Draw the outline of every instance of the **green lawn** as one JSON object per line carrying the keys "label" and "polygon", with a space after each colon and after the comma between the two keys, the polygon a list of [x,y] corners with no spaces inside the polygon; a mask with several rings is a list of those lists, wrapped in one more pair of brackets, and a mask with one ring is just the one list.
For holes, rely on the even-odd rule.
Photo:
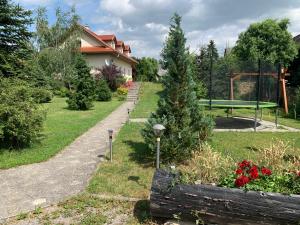
{"label": "green lawn", "polygon": [[162,84],[158,83],[144,82],[140,90],[139,100],[134,111],[130,114],[131,118],[147,118],[150,116],[151,112],[155,111],[157,107],[157,103],[159,99],[160,94],[163,89]]}
{"label": "green lawn", "polygon": [[106,162],[100,165],[100,167],[88,186],[88,191],[92,193],[97,193],[115,195],[119,195],[131,197],[147,198],[149,193],[152,178],[154,170],[154,161],[147,158],[147,151],[148,149],[140,133],[140,132],[144,124],[132,123],[125,125],[121,130],[114,144],[114,154],[112,163]]}
{"label": "green lawn", "polygon": [[[278,122],[280,125],[284,125],[286,126],[300,129],[300,120],[297,120],[290,118],[285,117],[282,112],[280,112],[278,118]],[[255,110],[251,109],[235,109],[234,108],[232,116],[237,116],[253,118],[255,117]],[[275,122],[275,115],[274,110],[270,109],[263,109],[263,115],[262,119],[268,121]],[[211,113],[215,116],[226,116],[225,110],[223,109],[212,109]],[[257,115],[260,116],[260,113]],[[208,109],[207,112],[209,112]]]}
{"label": "green lawn", "polygon": [[43,135],[42,139],[28,148],[26,148],[20,151],[15,150],[13,151],[9,151],[4,149],[0,150],[0,169],[4,169],[21,165],[39,162],[46,160],[53,156],[69,144],[77,137],[79,136],[108,115],[122,103],[115,99],[110,102],[95,102],[93,109],[86,111],[73,111],[67,109],[66,99],[55,97],[51,103],[43,104],[43,105],[47,110],[47,117],[45,123]]}
{"label": "green lawn", "polygon": [[251,159],[255,160],[256,158],[255,152],[256,152],[258,148],[264,147],[268,147],[271,143],[277,140],[282,140],[288,142],[292,147],[300,148],[300,133],[286,132],[276,132],[278,133],[264,132],[214,132],[213,136],[209,142],[212,146],[214,150],[218,151],[230,156],[237,161],[244,159]]}

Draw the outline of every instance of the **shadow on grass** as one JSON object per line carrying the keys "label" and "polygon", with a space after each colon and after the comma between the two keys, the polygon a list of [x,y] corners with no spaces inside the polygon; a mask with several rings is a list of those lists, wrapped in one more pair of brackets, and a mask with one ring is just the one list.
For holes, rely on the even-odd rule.
{"label": "shadow on grass", "polygon": [[153,158],[149,156],[149,151],[150,151],[147,145],[143,142],[137,142],[128,140],[123,142],[133,149],[133,152],[129,154],[130,159],[135,162],[143,166],[144,167],[152,167],[154,164],[154,160]]}
{"label": "shadow on grass", "polygon": [[48,136],[42,133],[32,140],[33,143],[29,143],[27,144],[23,143],[23,144],[18,142],[18,141],[7,140],[3,138],[0,137],[0,153],[1,155],[4,151],[17,152],[21,152],[26,150],[27,149],[37,145],[41,145],[43,140]]}
{"label": "shadow on grass", "polygon": [[157,219],[157,217],[154,221],[154,218],[151,217],[150,210],[150,201],[148,200],[141,200],[137,201],[134,207],[134,217],[138,219],[139,223],[145,223],[151,221],[151,222],[155,222],[155,224],[163,224],[167,221],[164,219]]}
{"label": "shadow on grass", "polygon": [[260,149],[254,146],[247,146],[246,149],[250,151],[258,152],[259,150]]}
{"label": "shadow on grass", "polygon": [[140,177],[138,176],[129,176],[128,179],[130,181],[136,182],[138,185],[146,189],[148,188],[146,185],[141,183],[140,181]]}

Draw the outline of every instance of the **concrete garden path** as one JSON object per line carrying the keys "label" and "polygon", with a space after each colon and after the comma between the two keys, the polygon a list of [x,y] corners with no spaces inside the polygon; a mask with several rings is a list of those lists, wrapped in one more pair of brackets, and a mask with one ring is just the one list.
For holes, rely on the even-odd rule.
{"label": "concrete garden path", "polygon": [[[14,216],[22,212],[33,210],[38,206],[42,207],[56,203],[69,196],[77,194],[85,188],[91,176],[96,169],[108,149],[108,129],[113,129],[115,134],[119,131],[122,126],[128,119],[128,109],[133,109],[134,102],[128,100],[120,106],[108,116],[78,138],[71,144],[58,154],[49,160],[44,162],[22,166],[5,170],[0,170],[0,224],[6,217]],[[132,92],[140,87],[137,85]]]}

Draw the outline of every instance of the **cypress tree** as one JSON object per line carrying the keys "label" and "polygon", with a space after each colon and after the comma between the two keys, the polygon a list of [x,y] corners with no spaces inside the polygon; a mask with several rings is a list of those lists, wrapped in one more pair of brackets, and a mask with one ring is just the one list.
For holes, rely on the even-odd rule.
{"label": "cypress tree", "polygon": [[164,89],[163,95],[158,104],[158,108],[156,112],[152,114],[145,128],[142,132],[146,142],[149,146],[153,157],[155,153],[156,140],[152,128],[155,123],[160,123],[167,127],[162,137],[161,148],[161,158],[163,162],[180,162],[188,159],[197,148],[198,140],[197,142],[198,132],[203,126],[197,121],[201,121],[202,113],[197,100],[195,92],[194,83],[192,79],[193,74],[191,68],[192,63],[189,56],[189,50],[185,47],[186,41],[183,31],[181,27],[181,17],[176,13],[172,18],[168,37],[161,54],[162,58],[162,67],[168,71],[163,81]]}
{"label": "cypress tree", "polygon": [[87,65],[83,57],[80,54],[76,56],[75,63],[75,68],[77,72],[77,78],[75,90],[69,94],[69,98],[67,101],[68,105],[70,109],[79,110],[87,110],[93,107],[93,102],[95,95],[95,83],[93,79],[90,74],[90,69]]}

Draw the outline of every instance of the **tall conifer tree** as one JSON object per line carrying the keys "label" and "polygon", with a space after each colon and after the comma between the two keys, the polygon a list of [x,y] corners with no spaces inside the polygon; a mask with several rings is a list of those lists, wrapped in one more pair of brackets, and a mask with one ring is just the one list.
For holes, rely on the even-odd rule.
{"label": "tall conifer tree", "polygon": [[186,160],[191,156],[193,151],[197,149],[197,143],[198,132],[201,128],[201,111],[194,90],[194,83],[192,79],[191,61],[189,55],[189,50],[185,47],[186,41],[183,31],[181,27],[181,17],[176,13],[172,18],[169,34],[161,54],[162,58],[162,67],[167,70],[167,74],[164,78],[163,82],[164,88],[164,93],[158,104],[159,106],[157,110],[150,118],[145,128],[142,133],[151,150],[153,155],[155,154],[155,137],[152,128],[155,123],[162,123],[166,128],[166,129],[162,138],[161,149],[161,159],[165,162],[180,162]]}

